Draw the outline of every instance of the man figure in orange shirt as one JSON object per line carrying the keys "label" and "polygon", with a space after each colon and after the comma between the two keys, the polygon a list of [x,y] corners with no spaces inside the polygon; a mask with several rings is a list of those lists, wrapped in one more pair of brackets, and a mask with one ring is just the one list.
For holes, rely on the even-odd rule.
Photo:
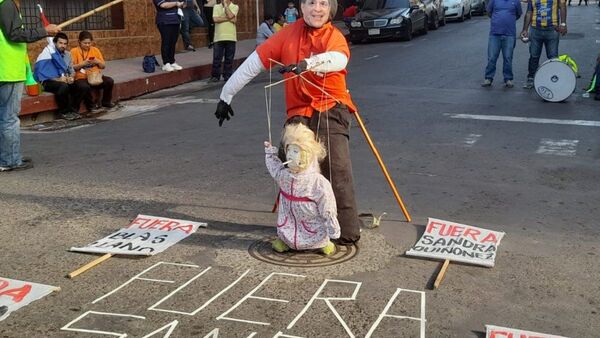
{"label": "man figure in orange shirt", "polygon": [[[285,82],[287,117],[286,125],[292,123],[301,123],[307,125],[324,143],[329,153],[321,165],[321,170],[324,176],[331,181],[336,200],[341,233],[338,244],[352,244],[360,239],[359,219],[355,200],[349,146],[349,134],[351,114],[357,110],[346,88],[346,67],[350,54],[347,43],[343,35],[331,22],[337,9],[337,0],[301,0],[302,18],[270,38],[256,49],[229,79],[223,88],[215,115],[219,120],[219,125],[234,115],[230,104],[234,95],[259,73],[276,65],[271,59],[286,65],[280,70],[289,80]],[[329,94],[333,96],[335,100],[323,94],[318,88],[322,88]],[[302,78],[296,75],[302,73]]]}

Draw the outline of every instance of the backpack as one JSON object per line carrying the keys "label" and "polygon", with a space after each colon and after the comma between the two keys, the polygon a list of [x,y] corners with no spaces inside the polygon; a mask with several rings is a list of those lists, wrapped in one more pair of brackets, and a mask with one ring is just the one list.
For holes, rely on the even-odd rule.
{"label": "backpack", "polygon": [[155,72],[155,67],[160,65],[154,55],[146,55],[144,57],[142,66],[145,73],[151,73]]}

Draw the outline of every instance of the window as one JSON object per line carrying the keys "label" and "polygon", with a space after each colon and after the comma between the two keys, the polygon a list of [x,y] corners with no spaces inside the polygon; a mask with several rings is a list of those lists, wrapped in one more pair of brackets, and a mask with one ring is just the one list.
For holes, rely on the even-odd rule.
{"label": "window", "polygon": [[[110,2],[110,0],[87,0],[83,1],[79,0],[21,0],[20,7],[24,22],[26,26],[31,27],[37,26],[40,22],[39,10],[37,6],[38,3],[43,7],[44,13],[50,22],[55,24],[59,24]],[[88,17],[82,21],[78,22],[66,27],[65,30],[77,31],[86,30],[100,30],[123,29],[124,25],[123,4],[121,3]]]}

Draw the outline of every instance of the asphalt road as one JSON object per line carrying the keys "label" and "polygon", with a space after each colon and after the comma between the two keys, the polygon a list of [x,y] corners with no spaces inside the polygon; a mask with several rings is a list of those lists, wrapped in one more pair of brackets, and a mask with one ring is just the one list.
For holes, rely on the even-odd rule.
{"label": "asphalt road", "polygon": [[[93,124],[54,132],[26,132],[22,135],[24,152],[35,160],[35,169],[0,175],[1,239],[0,276],[62,287],[59,291],[17,311],[0,323],[0,337],[90,337],[126,334],[132,337],[194,337],[278,337],[350,337],[419,337],[423,317],[427,337],[484,337],[486,323],[570,337],[597,337],[600,330],[599,208],[600,196],[600,119],[598,102],[580,96],[591,75],[600,41],[599,7],[569,7],[569,34],[559,46],[578,62],[581,75],[575,93],[564,103],[544,103],[534,92],[519,88],[526,76],[527,46],[518,42],[514,57],[515,89],[504,89],[498,76],[493,88],[482,88],[489,20],[478,16],[464,23],[453,23],[408,42],[381,42],[352,46],[348,80],[350,91],[414,221],[406,223],[359,129],[353,126],[351,140],[354,173],[360,212],[387,213],[378,229],[364,229],[357,256],[342,264],[317,268],[292,268],[263,263],[250,256],[247,248],[274,233],[275,216],[270,213],[276,190],[264,167],[262,142],[269,137],[263,88],[269,77],[264,73],[238,95],[232,105],[237,114],[220,129],[213,114],[219,87],[196,82],[123,103],[121,108]],[[114,257],[73,280],[63,276],[97,257],[66,250],[92,242],[128,224],[138,213],[204,222],[209,225],[159,255],[143,258]],[[441,263],[403,255],[422,235],[428,216],[507,233],[499,246],[495,268],[452,263],[439,290],[430,290],[431,280]],[[273,90],[272,135],[278,138],[283,120],[282,88]]]}

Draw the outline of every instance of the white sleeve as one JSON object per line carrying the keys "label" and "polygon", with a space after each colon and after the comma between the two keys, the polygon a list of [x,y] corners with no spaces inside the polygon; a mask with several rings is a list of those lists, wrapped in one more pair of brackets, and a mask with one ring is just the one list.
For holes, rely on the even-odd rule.
{"label": "white sleeve", "polygon": [[344,70],[348,62],[348,58],[343,53],[334,51],[330,51],[312,56],[304,60],[307,62],[307,69],[314,72],[330,72]]}
{"label": "white sleeve", "polygon": [[256,51],[254,51],[231,76],[226,83],[221,91],[220,98],[227,103],[230,104],[234,96],[247,84],[262,71],[266,70],[263,65]]}

